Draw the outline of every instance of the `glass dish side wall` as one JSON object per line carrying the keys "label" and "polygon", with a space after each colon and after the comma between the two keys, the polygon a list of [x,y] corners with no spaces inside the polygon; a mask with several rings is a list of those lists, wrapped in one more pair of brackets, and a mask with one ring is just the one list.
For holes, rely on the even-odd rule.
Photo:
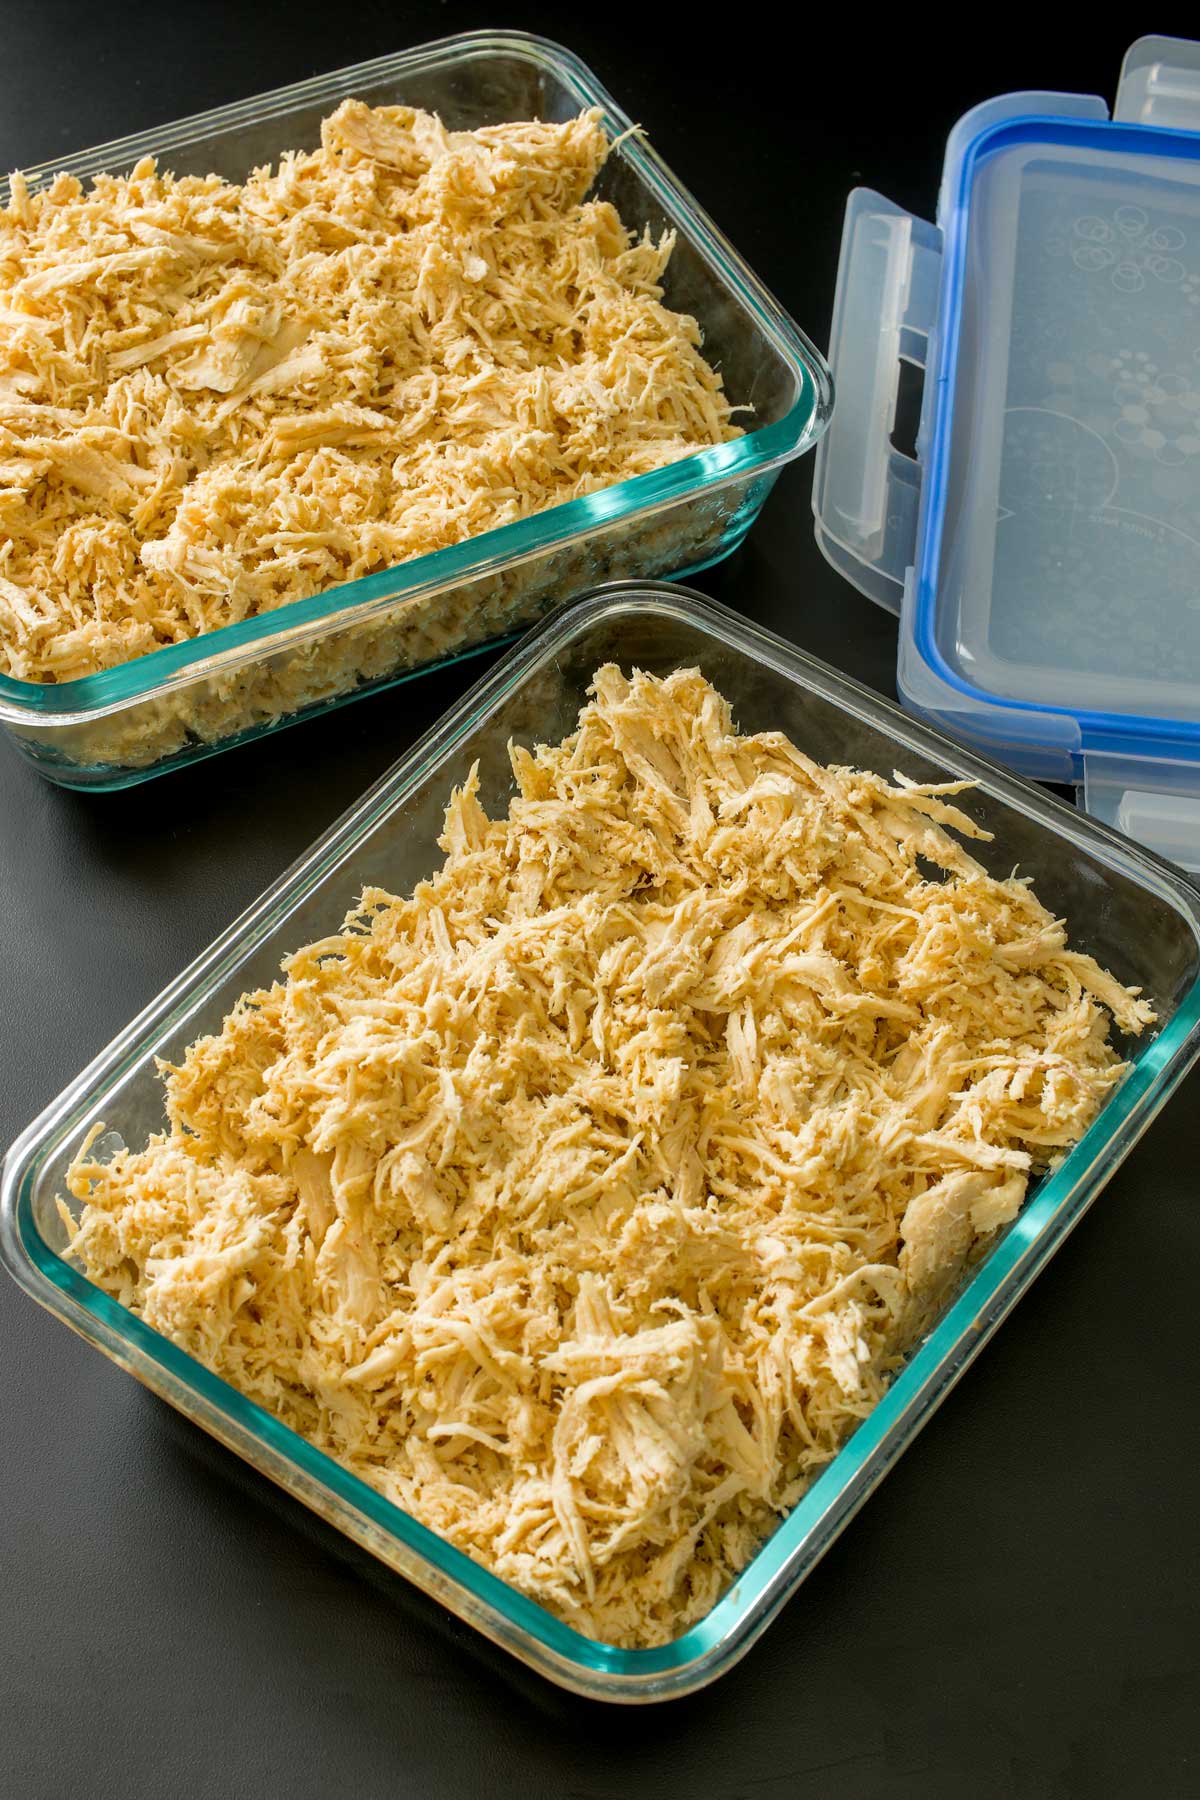
{"label": "glass dish side wall", "polygon": [[336,617],[297,635],[295,647],[251,652],[239,667],[193,678],[111,712],[53,725],[12,724],[9,732],[26,756],[59,785],[104,790],[128,786],[372,692],[486,649],[522,631],[561,601],[610,580],[692,574],[738,548],[776,478],[772,473],[702,492],[629,520],[621,518],[462,582],[428,580],[392,605],[351,624]]}
{"label": "glass dish side wall", "polygon": [[[631,137],[612,153],[594,188],[632,226],[677,236],[665,283],[666,303],[700,321],[707,356],[721,369],[729,394],[744,407],[744,438],[455,546],[92,678],[53,689],[0,679],[0,713],[24,752],[50,778],[69,786],[102,788],[127,785],[499,640],[525,626],[554,604],[611,577],[692,573],[736,549],[764,502],[780,465],[815,442],[829,412],[830,396],[825,366],[645,144]],[[597,104],[616,138],[630,123],[581,63],[555,46],[516,34],[476,34],[367,64],[32,170],[33,186],[63,168],[83,179],[103,169],[122,171],[149,153],[179,174],[216,172],[235,181],[287,149],[317,146],[321,119],[349,93],[374,104],[406,103],[436,110],[458,130],[532,115],[559,121]]]}
{"label": "glass dish side wall", "polygon": [[[978,761],[772,637],[679,590],[637,588],[584,601],[549,622],[484,679],[441,724],[82,1076],[13,1149],[5,1166],[3,1249],[11,1270],[40,1300],[192,1418],[351,1537],[541,1672],[579,1692],[627,1700],[658,1699],[699,1685],[725,1670],[764,1627],[924,1421],[1144,1128],[1195,1055],[1200,1011],[1200,900],[1179,878],[1092,822]],[[662,1651],[620,1651],[588,1642],[429,1533],[97,1291],[59,1256],[66,1238],[54,1204],[83,1131],[98,1116],[127,1142],[139,1143],[162,1122],[162,1094],[154,1058],[176,1061],[195,1037],[216,1027],[241,992],[273,980],[284,953],[337,927],[366,883],[405,891],[442,861],[436,842],[449,789],[478,761],[483,804],[500,812],[513,794],[506,742],[555,741],[572,728],[595,668],[607,659],[660,672],[695,663],[725,693],[743,730],[782,729],[813,757],[926,779],[980,778],[972,809],[997,837],[972,849],[999,876],[1019,863],[1048,904],[1067,918],[1074,941],[1153,996],[1161,1015],[1154,1040],[1135,1048],[1136,1067],[1073,1154],[1049,1177],[912,1358],[889,1392],[706,1619]]]}

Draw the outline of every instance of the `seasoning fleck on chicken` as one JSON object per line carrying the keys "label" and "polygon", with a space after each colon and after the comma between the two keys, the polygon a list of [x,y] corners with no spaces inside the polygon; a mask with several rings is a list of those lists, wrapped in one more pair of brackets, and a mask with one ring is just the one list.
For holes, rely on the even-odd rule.
{"label": "seasoning fleck on chicken", "polygon": [[[16,174],[0,219],[0,673],[37,683],[69,681],[273,609],[669,463],[739,435],[718,375],[703,359],[697,322],[664,306],[661,283],[674,239],[633,235],[608,201],[586,197],[610,149],[598,113],[451,132],[431,113],[346,100],[322,125],[320,150],[291,153],[238,186],[212,176],[176,178],[146,158],[127,176],[98,175],[88,190],[66,173],[36,193]],[[318,670],[303,668],[287,693],[261,702],[267,716],[322,690]],[[338,691],[354,684],[345,646],[331,652]],[[471,636],[457,616],[442,631],[441,653]],[[254,722],[223,701],[233,730]],[[422,655],[437,632],[423,617]]]}
{"label": "seasoning fleck on chicken", "polygon": [[369,888],[342,930],[289,956],[280,982],[248,997],[165,1074],[169,1125],[140,1149],[92,1136],[71,1171],[70,1252],[103,1289],[411,1514],[583,1632],[619,1646],[659,1645],[701,1618],[864,1416],[967,1266],[1022,1206],[1029,1180],[1078,1141],[1125,1070],[1108,1030],[1139,1034],[1155,1017],[1149,1005],[1078,951],[1022,878],[994,879],[962,845],[988,836],[954,802],[960,790],[817,764],[780,733],[738,736],[727,704],[694,668],[661,679],[603,666],[573,735],[557,747],[510,748],[517,792],[504,819],[485,815],[473,770],[446,810],[443,865],[408,898]]}

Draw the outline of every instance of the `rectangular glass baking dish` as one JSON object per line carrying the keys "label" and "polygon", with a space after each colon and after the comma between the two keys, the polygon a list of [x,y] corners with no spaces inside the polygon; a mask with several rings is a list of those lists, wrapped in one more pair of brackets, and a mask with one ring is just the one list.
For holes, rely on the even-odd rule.
{"label": "rectangular glass baking dish", "polygon": [[[1200,895],[1165,864],[1069,806],[986,763],[785,643],[682,588],[620,583],[561,610],[527,637],[231,928],[122,1033],[22,1136],[5,1159],[0,1197],[0,1251],[11,1273],[32,1295],[174,1406],[361,1545],[542,1674],[585,1695],[623,1701],[652,1701],[692,1690],[723,1672],[747,1649],[898,1456],[1083,1212],[1162,1105],[1200,1050]],[[506,742],[556,740],[572,728],[595,667],[609,659],[659,672],[696,663],[729,698],[743,729],[780,728],[816,758],[935,780],[966,777],[980,784],[971,806],[996,840],[971,850],[1003,876],[1017,863],[1049,906],[1068,920],[1074,942],[1150,995],[1161,1017],[1151,1040],[1129,1048],[1134,1067],[1080,1144],[1042,1184],[913,1354],[885,1396],[706,1618],[667,1647],[632,1652],[589,1641],[451,1547],[106,1296],[63,1258],[64,1231],[55,1206],[69,1161],[95,1118],[128,1143],[139,1143],[163,1121],[156,1057],[176,1061],[197,1035],[215,1029],[241,992],[272,980],[285,953],[336,928],[368,882],[406,892],[442,861],[436,842],[448,792],[479,759],[482,803],[503,810],[513,790]]]}
{"label": "rectangular glass baking dish", "polygon": [[[628,227],[678,234],[665,282],[666,302],[700,321],[707,357],[721,369],[731,398],[754,407],[741,438],[446,548],[98,674],[51,686],[0,676],[0,718],[22,750],[50,780],[74,787],[123,787],[487,646],[527,625],[551,605],[612,577],[693,573],[734,551],[754,521],[782,465],[814,445],[831,413],[832,383],[823,359],[644,139],[635,133],[617,145],[593,190],[615,204]],[[561,120],[598,106],[611,139],[631,130],[631,121],[581,60],[552,42],[517,32],[475,32],[348,68],[25,171],[35,189],[63,169],[83,180],[101,171],[124,172],[148,154],[179,175],[213,172],[234,181],[288,149],[318,145],[320,120],[349,95],[375,105],[404,103],[437,111],[456,130],[533,117]]]}

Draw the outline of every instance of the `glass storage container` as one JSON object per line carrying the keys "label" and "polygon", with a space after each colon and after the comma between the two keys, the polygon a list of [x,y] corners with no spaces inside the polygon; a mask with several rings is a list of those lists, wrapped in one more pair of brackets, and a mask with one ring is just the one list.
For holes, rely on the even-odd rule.
{"label": "glass storage container", "polygon": [[[1073,808],[995,768],[773,636],[677,587],[622,583],[559,611],[527,637],[89,1066],[11,1148],[3,1172],[0,1248],[12,1274],[33,1296],[165,1399],[356,1541],[529,1665],[580,1694],[625,1701],[655,1701],[696,1688],[726,1670],[750,1645],[892,1464],[1104,1185],[1189,1067],[1200,1049],[1200,895],[1169,866]],[[366,883],[407,892],[443,860],[437,845],[446,798],[478,759],[481,803],[502,812],[513,790],[506,742],[555,741],[572,729],[595,668],[609,659],[661,673],[696,664],[730,700],[743,730],[781,729],[812,757],[935,781],[966,778],[978,783],[971,810],[995,837],[971,850],[999,876],[1019,865],[1047,906],[1067,920],[1073,943],[1146,992],[1160,1015],[1152,1033],[1127,1048],[1133,1066],[1080,1143],[1033,1191],[1022,1212],[967,1277],[886,1394],[708,1615],[667,1647],[632,1652],[589,1641],[431,1532],[105,1295],[61,1255],[66,1236],[55,1205],[68,1165],[94,1119],[129,1144],[140,1144],[163,1120],[157,1057],[177,1062],[193,1039],[216,1028],[240,994],[272,980],[285,953],[337,929]]]}
{"label": "glass storage container", "polygon": [[[699,320],[707,358],[721,369],[729,396],[752,407],[741,438],[388,569],[97,674],[51,686],[0,676],[0,718],[26,755],[52,780],[75,787],[112,788],[133,783],[474,651],[523,628],[551,605],[610,577],[694,572],[735,550],[757,516],[781,466],[814,445],[830,413],[832,388],[824,361],[644,139],[624,136],[600,172],[594,192],[615,204],[627,227],[678,234],[665,282],[666,304]],[[289,149],[316,146],[321,119],[349,95],[374,105],[403,103],[436,111],[455,130],[535,117],[559,121],[598,106],[612,140],[631,130],[631,122],[590,71],[568,50],[524,33],[479,31],[346,69],[25,171],[32,188],[64,170],[83,180],[101,171],[123,173],[148,154],[178,175],[215,173],[235,181]]]}

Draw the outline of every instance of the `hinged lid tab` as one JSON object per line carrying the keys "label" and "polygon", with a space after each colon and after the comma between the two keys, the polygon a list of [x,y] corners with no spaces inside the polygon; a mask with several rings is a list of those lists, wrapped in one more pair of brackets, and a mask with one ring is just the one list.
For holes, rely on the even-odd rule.
{"label": "hinged lid tab", "polygon": [[1151,35],[1139,39],[1126,53],[1113,114],[1113,120],[1174,130],[1200,131],[1200,43],[1176,38]]}
{"label": "hinged lid tab", "polygon": [[1084,753],[1084,779],[1080,786],[1079,799],[1083,809],[1196,876],[1200,873],[1200,770],[1177,764],[1170,759]]}
{"label": "hinged lid tab", "polygon": [[831,337],[831,362],[836,362],[835,427],[818,446],[813,501],[818,542],[833,565],[871,598],[898,613],[916,545],[920,492],[920,464],[892,444],[901,360],[924,368],[929,336],[935,321],[941,272],[941,233],[873,191],[854,190],[847,207]]}

